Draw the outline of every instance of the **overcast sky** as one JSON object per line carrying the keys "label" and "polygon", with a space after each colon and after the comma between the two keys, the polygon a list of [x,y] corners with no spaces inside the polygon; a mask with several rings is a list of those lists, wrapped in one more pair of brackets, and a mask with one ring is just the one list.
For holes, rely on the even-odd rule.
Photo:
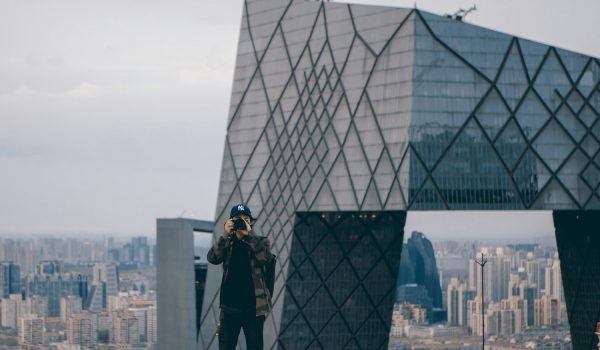
{"label": "overcast sky", "polygon": [[[242,6],[242,0],[188,0],[170,1],[86,0],[20,1],[0,0],[0,189],[0,234],[29,233],[66,233],[154,234],[156,218],[181,216],[213,219]],[[418,8],[441,14],[448,13],[476,4],[478,9],[466,19],[472,23],[598,57],[600,53],[599,28],[597,24],[600,0],[498,0],[466,1],[416,1]],[[374,1],[360,3],[414,7],[415,1]]]}

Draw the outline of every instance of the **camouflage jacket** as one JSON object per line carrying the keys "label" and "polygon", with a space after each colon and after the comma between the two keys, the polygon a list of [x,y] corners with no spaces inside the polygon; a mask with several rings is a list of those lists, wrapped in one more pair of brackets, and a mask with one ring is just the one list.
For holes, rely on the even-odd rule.
{"label": "camouflage jacket", "polygon": [[[267,237],[255,235],[253,231],[248,235],[242,238],[242,242],[247,243],[250,249],[251,255],[250,262],[255,293],[256,309],[256,316],[266,315],[272,310],[271,297],[265,281],[263,266],[273,258],[270,249],[270,243]],[[217,265],[223,263],[223,269],[222,286],[228,278],[229,261],[231,256],[232,242],[232,238],[221,236],[213,245],[207,254],[207,258],[210,263]]]}

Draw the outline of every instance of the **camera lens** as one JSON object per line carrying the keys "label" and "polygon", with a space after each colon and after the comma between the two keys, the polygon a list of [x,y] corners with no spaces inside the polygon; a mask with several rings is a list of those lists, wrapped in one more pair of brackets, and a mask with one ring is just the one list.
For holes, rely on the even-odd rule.
{"label": "camera lens", "polygon": [[234,220],[234,230],[246,229],[246,224],[244,220],[239,218]]}

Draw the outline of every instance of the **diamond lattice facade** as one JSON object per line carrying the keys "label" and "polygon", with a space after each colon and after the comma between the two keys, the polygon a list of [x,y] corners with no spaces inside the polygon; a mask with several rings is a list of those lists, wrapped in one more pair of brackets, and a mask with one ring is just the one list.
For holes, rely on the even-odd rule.
{"label": "diamond lattice facade", "polygon": [[[600,122],[600,60],[417,10],[306,1],[246,0],[244,6],[216,212],[216,227],[222,227],[231,205],[246,202],[258,216],[257,230],[270,238],[278,263],[274,297],[274,310],[265,323],[265,349],[293,348],[287,329],[294,315],[302,317],[306,324],[295,342],[313,348],[386,348],[387,340],[373,347],[365,342],[386,327],[386,303],[378,303],[348,256],[348,271],[359,282],[346,284],[334,293],[327,285],[327,275],[318,268],[319,249],[309,250],[302,244],[309,215],[350,215],[349,220],[358,220],[365,213],[385,216],[385,212],[413,210],[540,209],[591,211],[600,208]],[[219,312],[220,267],[209,266],[198,349],[216,349],[215,327]],[[357,320],[347,317],[336,295],[345,295],[360,285],[363,291],[367,316]],[[310,287],[328,296],[311,298],[325,304],[327,319],[317,318],[312,325],[308,303],[297,303],[291,295],[307,293]],[[328,227],[320,231],[331,254],[349,254],[343,247],[344,236],[337,237]],[[302,284],[294,282],[303,261],[308,261],[316,272]],[[395,278],[386,269],[372,269],[373,278]],[[331,347],[330,336],[336,332],[350,340]],[[396,264],[396,258],[379,254],[374,263]],[[565,281],[566,299],[573,298],[569,283]],[[370,229],[363,230],[369,241],[376,242]],[[298,261],[295,254],[308,254],[309,259]]]}

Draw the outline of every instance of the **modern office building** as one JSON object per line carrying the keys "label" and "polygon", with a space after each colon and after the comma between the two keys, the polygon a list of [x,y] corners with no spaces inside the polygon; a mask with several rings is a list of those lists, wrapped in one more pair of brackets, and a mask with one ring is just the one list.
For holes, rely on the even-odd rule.
{"label": "modern office building", "polygon": [[88,289],[87,284],[87,278],[80,275],[75,276],[72,274],[62,274],[58,273],[52,274],[42,274],[36,273],[34,276],[28,275],[25,280],[25,294],[27,298],[34,296],[48,297],[48,316],[53,317],[60,317],[60,299],[69,296],[79,296],[83,301],[87,300]]}
{"label": "modern office building", "polygon": [[89,303],[88,310],[95,312],[99,312],[108,308],[108,300],[110,296],[117,296],[119,292],[119,274],[118,267],[114,264],[95,264],[93,268],[92,285],[90,289]]}
{"label": "modern office building", "polygon": [[0,298],[8,298],[9,294],[20,293],[21,291],[21,285],[20,266],[11,262],[0,262]]}
{"label": "modern office building", "polygon": [[[591,349],[594,338],[594,327],[599,310],[600,236],[594,230],[600,222],[600,133],[600,60],[418,10],[310,1],[246,0],[244,5],[214,226],[222,226],[232,204],[247,203],[257,217],[256,230],[269,237],[278,256],[273,311],[265,323],[265,349],[343,348],[381,349],[387,347],[394,291],[407,210],[553,209],[562,275],[574,349]],[[220,267],[209,266],[197,349],[217,349],[215,331],[219,310]],[[186,275],[173,276],[193,280],[192,265]],[[175,322],[162,316],[159,301],[159,322]]]}
{"label": "modern office building", "polygon": [[401,266],[400,275],[398,276],[400,285],[409,284],[415,284],[424,286],[432,302],[432,307],[442,308],[442,293],[440,285],[440,279],[434,251],[431,241],[425,237],[424,233],[414,231],[406,241],[402,248]]}

